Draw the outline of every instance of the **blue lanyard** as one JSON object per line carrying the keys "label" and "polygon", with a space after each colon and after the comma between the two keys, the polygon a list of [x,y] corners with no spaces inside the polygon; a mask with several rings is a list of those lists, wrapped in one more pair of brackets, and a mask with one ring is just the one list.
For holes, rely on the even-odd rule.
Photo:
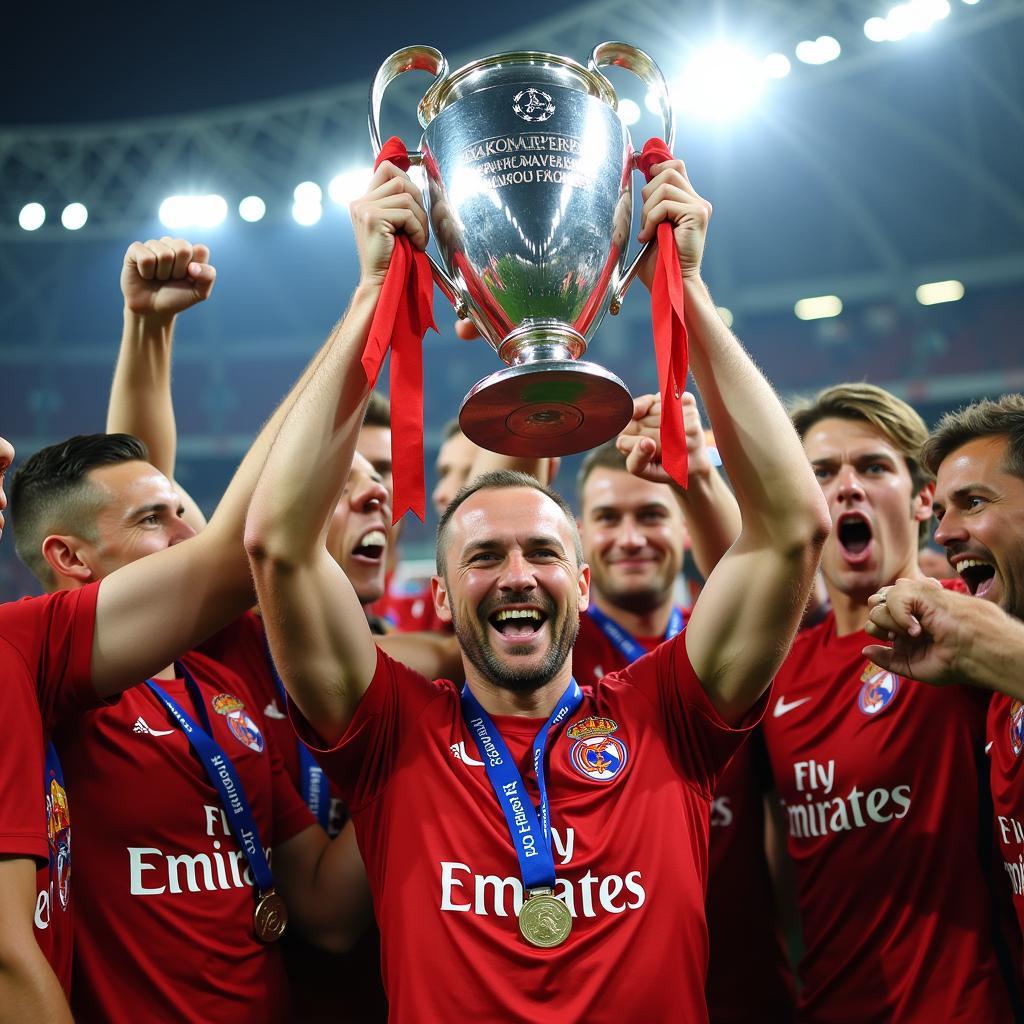
{"label": "blue lanyard", "polygon": [[[587,613],[604,634],[629,663],[634,662],[648,651],[610,617],[592,604],[588,609]],[[673,607],[664,640],[670,639],[682,631],[684,624],[682,613],[678,607]]]}
{"label": "blue lanyard", "polygon": [[180,662],[175,669],[184,679],[195,704],[204,720],[207,731],[203,731],[174,699],[169,696],[152,678],[145,683],[166,708],[185,735],[201,762],[211,782],[220,795],[220,800],[233,836],[246,857],[260,893],[267,893],[274,888],[273,876],[260,839],[256,823],[237,772],[230,759],[212,737],[212,731],[202,694],[194,679]]}
{"label": "blue lanyard", "polygon": [[551,726],[560,723],[578,708],[584,697],[575,680],[571,679],[552,713],[533,741],[533,764],[540,796],[539,815],[530,798],[518,768],[504,741],[488,715],[466,684],[462,691],[461,698],[463,717],[474,736],[489,780],[506,819],[518,859],[523,883],[527,892],[540,887],[552,888],[555,883],[555,866],[551,849],[549,804],[546,791],[544,757],[547,738]]}
{"label": "blue lanyard", "polygon": [[[327,832],[330,819],[330,795],[327,780],[322,769],[303,742],[295,737],[299,763],[301,795],[305,803],[323,828]],[[287,692],[274,663],[265,631],[263,637],[266,660],[284,709],[287,714],[288,701]]]}

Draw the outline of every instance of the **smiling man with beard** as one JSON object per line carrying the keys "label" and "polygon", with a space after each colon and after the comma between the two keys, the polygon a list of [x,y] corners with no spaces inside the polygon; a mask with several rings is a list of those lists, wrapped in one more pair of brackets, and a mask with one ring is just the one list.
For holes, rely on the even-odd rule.
{"label": "smiling man with beard", "polygon": [[[692,189],[681,162],[668,161],[644,190],[641,242],[663,221],[671,223],[683,284],[692,366],[741,507],[741,534],[708,579],[685,631],[622,671],[583,691],[571,677],[570,653],[591,582],[573,517],[561,499],[529,475],[487,474],[459,492],[439,526],[433,600],[439,618],[456,623],[467,684],[427,680],[378,652],[358,610],[353,588],[323,545],[323,531],[352,457],[368,386],[359,363],[399,230],[420,250],[427,243],[427,220],[414,184],[385,162],[351,210],[363,273],[346,321],[319,367],[316,394],[284,425],[249,515],[246,539],[272,650],[293,701],[292,718],[346,798],[364,854],[382,934],[385,983],[393,1022],[479,1018],[506,1022],[586,1020],[708,1020],[703,991],[708,942],[703,909],[710,807],[717,778],[764,708],[763,695],[797,626],[828,526],[824,503],[779,401],[721,320],[698,272],[710,208]],[[655,458],[656,443],[641,437],[633,458],[639,470]],[[653,260],[640,273],[649,286]]]}
{"label": "smiling man with beard", "polygon": [[916,412],[889,392],[865,383],[830,387],[792,415],[830,509],[834,531],[825,546],[821,567],[832,609],[820,624],[801,633],[775,681],[773,706],[763,728],[788,830],[788,848],[795,865],[805,954],[798,972],[803,985],[796,1019],[805,1022],[887,1021],[896,1024],[1010,1020],[1009,995],[998,966],[982,838],[988,825],[974,759],[983,742],[985,707],[977,691],[955,685],[938,691],[876,667],[864,655],[870,596],[902,576],[921,579],[917,551],[932,515],[932,476],[918,461],[927,430]]}
{"label": "smiling man with beard", "polygon": [[939,521],[935,537],[973,596],[950,592],[929,581],[902,579],[872,598],[870,634],[884,640],[894,640],[893,646],[870,645],[864,652],[883,669],[946,688],[951,684],[968,683],[993,694],[989,706],[985,748],[991,759],[990,777],[995,817],[995,835],[1001,849],[1005,875],[1000,881],[1012,898],[1019,923],[1024,931],[1024,702],[1024,477],[1024,396],[1012,394],[995,401],[982,401],[943,418],[923,449],[923,461],[937,476],[935,511]]}

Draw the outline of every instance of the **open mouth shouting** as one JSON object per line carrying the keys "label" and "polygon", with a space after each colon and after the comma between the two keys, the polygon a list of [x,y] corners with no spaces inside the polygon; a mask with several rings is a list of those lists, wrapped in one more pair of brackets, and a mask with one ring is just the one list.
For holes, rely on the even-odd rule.
{"label": "open mouth shouting", "polygon": [[836,537],[843,559],[851,566],[863,565],[870,557],[874,532],[869,521],[860,511],[849,511],[840,515],[836,525]]}
{"label": "open mouth shouting", "polygon": [[366,563],[379,564],[385,553],[387,542],[387,536],[384,530],[378,527],[369,530],[362,536],[351,552],[352,556],[358,560]]}
{"label": "open mouth shouting", "polygon": [[951,559],[954,569],[967,586],[970,593],[975,596],[984,598],[991,589],[995,579],[996,571],[994,566],[988,561],[964,555],[959,555]]}
{"label": "open mouth shouting", "polygon": [[547,611],[537,606],[520,606],[515,607],[503,606],[490,613],[487,617],[488,623],[507,645],[519,646],[530,643],[538,638],[549,616]]}

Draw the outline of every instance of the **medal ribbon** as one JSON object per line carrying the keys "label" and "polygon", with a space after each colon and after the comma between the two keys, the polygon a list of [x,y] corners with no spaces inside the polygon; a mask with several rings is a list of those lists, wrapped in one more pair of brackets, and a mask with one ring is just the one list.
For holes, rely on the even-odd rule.
{"label": "medal ribbon", "polygon": [[[631,663],[647,653],[644,647],[610,617],[592,604],[586,612],[617,650]],[[664,638],[668,640],[680,633],[685,625],[681,610],[677,607],[673,607]]]}
{"label": "medal ribbon", "polygon": [[256,823],[236,769],[228,756],[213,738],[208,714],[199,687],[184,665],[178,663],[174,668],[183,678],[195,704],[204,720],[207,731],[203,731],[181,706],[152,679],[147,680],[146,684],[168,711],[175,722],[181,729],[200,760],[212,784],[217,791],[232,834],[247,859],[260,894],[274,889],[273,876],[260,839]]}
{"label": "medal ribbon", "polygon": [[[295,741],[299,759],[301,792],[304,801],[326,832],[330,816],[330,796],[327,780],[322,769],[315,760],[307,747],[296,736]],[[267,664],[275,684],[279,696],[287,713],[287,692],[274,663],[267,638],[264,632],[264,647]]]}
{"label": "medal ribbon", "polygon": [[[665,220],[656,227],[657,250],[652,289],[652,321],[660,391],[662,400],[661,455],[663,467],[681,487],[686,488],[688,477],[688,458],[680,399],[686,383],[688,368],[687,334],[684,321],[684,291],[672,223]],[[637,168],[651,181],[653,166],[673,158],[663,139],[652,138],[647,141],[637,159]]]}
{"label": "medal ribbon", "polygon": [[[373,317],[362,359],[362,365],[371,389],[375,386],[385,356],[390,347],[390,395],[393,435],[399,442],[392,447],[394,496],[393,523],[397,523],[408,509],[424,521],[425,498],[423,440],[423,391],[422,344],[427,328],[437,329],[433,317],[433,280],[426,254],[415,249],[408,236],[401,232],[396,235],[390,264]],[[383,145],[374,168],[388,160],[405,172],[410,166],[406,148],[398,137],[392,137]]]}
{"label": "medal ribbon", "polygon": [[550,814],[545,782],[544,757],[547,738],[551,727],[563,721],[577,709],[584,697],[575,679],[571,679],[552,713],[533,741],[533,763],[538,785],[540,800],[539,809],[534,807],[518,768],[500,733],[467,684],[462,690],[461,699],[463,717],[474,737],[489,780],[507,821],[513,845],[516,851],[523,883],[527,892],[540,887],[552,888],[555,883],[555,868],[550,836]]}

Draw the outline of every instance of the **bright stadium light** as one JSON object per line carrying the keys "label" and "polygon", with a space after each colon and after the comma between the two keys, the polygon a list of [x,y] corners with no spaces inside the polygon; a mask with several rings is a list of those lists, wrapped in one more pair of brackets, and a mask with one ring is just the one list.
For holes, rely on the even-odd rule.
{"label": "bright stadium light", "polygon": [[778,53],[771,53],[766,56],[762,62],[764,73],[768,78],[775,79],[780,79],[789,75],[791,71],[791,62],[784,54]]}
{"label": "bright stadium light", "polygon": [[930,305],[961,300],[965,291],[962,283],[956,280],[946,280],[948,281],[933,282],[920,285],[916,290],[916,297],[918,302],[923,305]]}
{"label": "bright stadium light", "polygon": [[637,103],[630,99],[626,98],[619,101],[618,108],[619,115],[628,127],[638,122],[642,113]]}
{"label": "bright stadium light", "polygon": [[800,320],[811,320],[827,318],[838,316],[842,312],[843,306],[839,297],[832,295],[803,298],[795,303],[794,312]]}
{"label": "bright stadium light", "polygon": [[245,222],[254,223],[260,221],[264,216],[266,212],[266,205],[262,197],[251,195],[240,200],[238,208],[239,215]]}
{"label": "bright stadium light", "polygon": [[322,189],[318,184],[312,181],[305,181],[294,187],[293,196],[296,204],[311,204],[315,203],[319,204],[322,200]]}
{"label": "bright stadium light", "polygon": [[165,227],[175,230],[191,227],[212,228],[223,222],[227,215],[227,202],[222,196],[214,194],[207,195],[178,195],[169,197],[162,202],[158,212],[159,219]]}
{"label": "bright stadium light", "polygon": [[27,231],[33,231],[38,229],[45,221],[45,209],[40,203],[32,202],[23,206],[19,214],[19,224],[21,228]]}
{"label": "bright stadium light", "polygon": [[195,197],[194,210],[194,222],[196,226],[204,228],[216,227],[225,220],[228,212],[227,202],[222,196],[215,194]]}
{"label": "bright stadium light", "polygon": [[865,22],[864,27],[864,34],[871,42],[884,42],[890,40],[889,23],[885,18],[877,17],[872,17]]}
{"label": "bright stadium light", "polygon": [[737,116],[751,107],[758,99],[764,87],[765,73],[762,61],[733,44],[722,43],[713,45],[699,52],[690,62],[672,91],[677,108],[703,119],[721,121]]}
{"label": "bright stadium light", "polygon": [[[328,193],[330,200],[340,206],[346,206],[364,193],[373,173],[372,167],[364,166],[341,172],[332,179],[328,186]],[[299,201],[298,194],[295,201]]]}
{"label": "bright stadium light", "polygon": [[732,312],[728,307],[721,306],[716,307],[719,315],[726,327],[731,328],[734,322],[734,316]]}
{"label": "bright stadium light", "polygon": [[796,45],[795,52],[797,59],[804,63],[814,65],[822,65],[839,58],[841,51],[840,43],[832,36],[820,36],[813,40],[805,40]]}
{"label": "bright stadium light", "polygon": [[68,205],[63,209],[61,216],[61,222],[65,229],[74,231],[83,227],[87,221],[88,217],[88,210],[83,204],[75,202]]}
{"label": "bright stadium light", "polygon": [[661,111],[660,102],[657,94],[653,91],[649,91],[645,96],[645,100],[644,103],[647,110],[654,115],[660,115]]}
{"label": "bright stadium light", "polygon": [[296,222],[305,227],[312,226],[319,222],[323,213],[322,203],[308,199],[294,202],[292,209],[292,215]]}

